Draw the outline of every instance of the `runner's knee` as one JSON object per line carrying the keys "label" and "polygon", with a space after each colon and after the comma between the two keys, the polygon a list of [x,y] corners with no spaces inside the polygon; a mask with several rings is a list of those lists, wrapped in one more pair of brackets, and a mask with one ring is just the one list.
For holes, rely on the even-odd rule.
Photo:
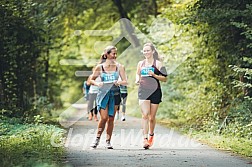
{"label": "runner's knee", "polygon": [[108,119],[108,116],[102,116],[100,119],[100,121],[106,123]]}
{"label": "runner's knee", "polygon": [[110,122],[111,120],[113,122],[114,121],[114,117],[110,117],[108,118]]}
{"label": "runner's knee", "polygon": [[149,121],[151,122],[155,122],[155,118],[153,117],[149,117]]}
{"label": "runner's knee", "polygon": [[149,119],[148,118],[148,115],[142,114],[142,118],[145,120]]}

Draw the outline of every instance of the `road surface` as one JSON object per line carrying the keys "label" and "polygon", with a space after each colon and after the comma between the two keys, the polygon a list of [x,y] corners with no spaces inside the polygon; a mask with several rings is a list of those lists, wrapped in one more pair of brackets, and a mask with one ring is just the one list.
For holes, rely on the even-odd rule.
{"label": "road surface", "polygon": [[93,121],[89,121],[84,117],[72,124],[69,128],[65,145],[67,152],[66,163],[68,166],[77,167],[94,166],[99,167],[113,166],[128,167],[134,166],[139,167],[150,167],[154,166],[159,167],[224,167],[252,167],[250,163],[251,160],[246,159],[236,156],[230,152],[224,151],[216,150],[204,144],[199,143],[170,129],[157,125],[155,131],[154,145],[148,150],[144,150],[142,147],[142,141],[141,121],[139,118],[127,117],[127,121],[123,122],[119,120],[115,121],[115,126],[112,138],[112,144],[114,148],[112,151],[105,148],[105,133],[102,134],[100,145],[95,149],[90,149],[89,145],[91,144],[95,137],[95,133],[97,126],[97,122]]}

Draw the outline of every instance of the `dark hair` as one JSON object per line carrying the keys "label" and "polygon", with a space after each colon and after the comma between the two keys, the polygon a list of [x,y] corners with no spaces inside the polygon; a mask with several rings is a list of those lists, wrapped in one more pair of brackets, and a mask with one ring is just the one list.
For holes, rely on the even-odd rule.
{"label": "dark hair", "polygon": [[153,57],[155,60],[159,60],[159,56],[157,51],[155,47],[152,43],[145,43],[143,47],[148,46],[150,46],[152,50],[153,52],[154,50]]}
{"label": "dark hair", "polygon": [[105,62],[107,58],[105,54],[102,54],[100,58],[100,60],[99,64],[101,64]]}
{"label": "dark hair", "polygon": [[101,55],[100,60],[100,64],[105,62],[107,58],[107,54],[110,54],[113,49],[117,50],[118,49],[114,46],[107,46],[104,50],[104,51]]}

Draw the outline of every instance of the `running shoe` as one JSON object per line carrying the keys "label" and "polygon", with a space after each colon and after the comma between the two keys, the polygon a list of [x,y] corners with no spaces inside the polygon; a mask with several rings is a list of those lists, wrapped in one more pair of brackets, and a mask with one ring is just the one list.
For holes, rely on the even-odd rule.
{"label": "running shoe", "polygon": [[126,119],[124,115],[121,117],[121,121],[125,121]]}
{"label": "running shoe", "polygon": [[150,148],[153,144],[154,142],[154,136],[150,136],[148,141],[149,145]]}
{"label": "running shoe", "polygon": [[98,144],[99,146],[100,138],[96,138],[94,142],[90,145],[90,147],[95,148],[97,148]]}
{"label": "running shoe", "polygon": [[147,138],[145,139],[144,140],[143,145],[144,143],[143,148],[148,149],[149,149],[149,145],[150,146]]}
{"label": "running shoe", "polygon": [[106,140],[106,145],[104,146],[108,149],[113,149],[113,147],[110,142],[110,140]]}

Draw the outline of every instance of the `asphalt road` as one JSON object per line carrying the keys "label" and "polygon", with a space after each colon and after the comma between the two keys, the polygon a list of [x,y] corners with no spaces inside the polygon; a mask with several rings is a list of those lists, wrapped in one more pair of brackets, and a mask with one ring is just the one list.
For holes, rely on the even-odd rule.
{"label": "asphalt road", "polygon": [[237,167],[252,167],[250,160],[239,157],[227,151],[222,151],[214,149],[204,144],[202,144],[180,134],[173,130],[157,125],[155,131],[155,138],[154,145],[148,150],[142,149],[142,141],[141,120],[137,118],[127,117],[127,121],[123,122],[119,120],[115,121],[115,126],[112,138],[112,144],[114,148],[112,151],[105,148],[105,130],[102,136],[99,146],[95,149],[90,149],[90,145],[94,139],[97,126],[97,122],[93,121],[89,121],[84,117],[74,122],[74,124],[69,127],[65,146],[67,150],[66,165],[74,167],[95,166],[100,166],[104,167],[109,166],[131,167],[132,166],[143,167],[147,166],[164,167]]}

